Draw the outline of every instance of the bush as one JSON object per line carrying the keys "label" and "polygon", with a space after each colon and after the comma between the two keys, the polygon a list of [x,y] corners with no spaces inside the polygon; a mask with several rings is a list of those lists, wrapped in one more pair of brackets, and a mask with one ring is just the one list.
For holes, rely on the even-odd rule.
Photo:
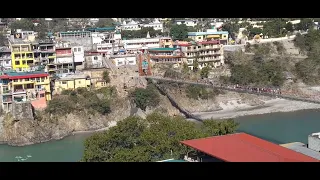
{"label": "bush", "polygon": [[103,75],[103,80],[107,83],[111,82],[110,81],[109,71],[106,70],[104,71],[102,77]]}
{"label": "bush", "polygon": [[132,93],[131,91],[130,96],[133,100],[137,107],[145,111],[147,107],[154,107],[158,105],[160,101],[160,97],[158,92],[155,86],[151,84],[149,84],[146,89],[140,88],[136,88]]}
{"label": "bush", "polygon": [[47,107],[44,111],[50,114],[64,115],[73,112],[75,109],[75,105],[73,101],[71,100],[69,96],[61,95],[63,96],[61,96],[54,98],[50,101],[49,102]]}
{"label": "bush", "polygon": [[186,92],[187,97],[189,98],[198,100],[199,98],[202,99],[212,99],[216,97],[218,95],[223,93],[223,92],[215,88],[213,89],[205,88],[200,86],[192,85],[188,85],[185,92]]}

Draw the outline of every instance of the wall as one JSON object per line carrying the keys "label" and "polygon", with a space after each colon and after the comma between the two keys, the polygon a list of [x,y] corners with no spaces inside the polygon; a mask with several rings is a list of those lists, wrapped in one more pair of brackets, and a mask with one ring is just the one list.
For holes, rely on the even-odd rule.
{"label": "wall", "polygon": [[[86,87],[91,86],[91,82],[90,80],[82,79],[69,80],[65,80],[61,79],[62,80],[57,80],[55,83],[55,91],[59,93],[60,92],[63,90],[71,89],[72,90],[82,87]],[[61,83],[64,82],[65,82],[65,84]]]}
{"label": "wall", "polygon": [[92,49],[92,39],[91,37],[81,38],[74,38],[68,37],[66,38],[64,37],[60,39],[63,41],[68,41],[72,43],[78,44],[83,46],[85,51],[88,51]]}
{"label": "wall", "polygon": [[34,120],[32,106],[30,102],[24,102],[20,103],[13,103],[12,114],[14,119],[17,120]]}
{"label": "wall", "polygon": [[130,57],[120,57],[114,58],[114,60],[113,61],[116,66],[132,65],[136,65],[136,57],[134,56]]}
{"label": "wall", "polygon": [[308,137],[308,148],[318,152],[320,152],[320,138],[319,140],[318,136],[314,136],[310,135]]}
{"label": "wall", "polygon": [[56,59],[56,63],[73,63],[73,57],[72,56],[70,57],[57,57]]}

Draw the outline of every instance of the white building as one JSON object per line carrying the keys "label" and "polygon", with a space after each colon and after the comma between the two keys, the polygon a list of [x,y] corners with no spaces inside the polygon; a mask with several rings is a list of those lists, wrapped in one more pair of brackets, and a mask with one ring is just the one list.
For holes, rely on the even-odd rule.
{"label": "white building", "polygon": [[84,67],[87,68],[99,68],[103,67],[103,58],[101,54],[97,53],[87,53],[89,54],[85,54],[85,62]]}
{"label": "white building", "polygon": [[115,66],[119,67],[120,66],[132,65],[136,65],[136,55],[130,54],[126,54],[128,55],[117,55],[110,57],[110,58]]}
{"label": "white building", "polygon": [[11,69],[11,49],[7,47],[0,47],[0,68],[9,69]]}
{"label": "white building", "polygon": [[127,24],[124,20],[123,23],[121,26],[121,29],[124,30],[141,30],[141,25],[132,20],[132,21]]}
{"label": "white building", "polygon": [[195,27],[198,23],[198,21],[196,20],[175,20],[175,24],[179,25],[184,24],[189,27]]}
{"label": "white building", "polygon": [[122,40],[122,43],[124,44],[124,48],[128,51],[126,52],[135,52],[139,51],[143,49],[154,48],[159,48],[159,44],[160,38],[144,38],[140,39],[136,39],[126,40]]}
{"label": "white building", "polygon": [[72,46],[72,50],[75,64],[76,63],[83,63],[84,61],[84,50],[82,46],[75,46],[73,48]]}
{"label": "white building", "polygon": [[155,19],[154,22],[148,24],[144,24],[143,27],[153,27],[154,30],[161,30],[159,31],[163,32],[163,23],[162,23],[157,19]]}

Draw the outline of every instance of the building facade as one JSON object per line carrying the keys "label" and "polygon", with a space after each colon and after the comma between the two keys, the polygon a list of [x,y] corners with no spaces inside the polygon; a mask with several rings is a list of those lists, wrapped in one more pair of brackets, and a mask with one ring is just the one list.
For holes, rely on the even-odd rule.
{"label": "building facade", "polygon": [[12,69],[18,71],[26,71],[28,70],[35,65],[34,53],[33,51],[30,43],[26,43],[22,44],[18,43],[20,44],[10,44],[11,52],[12,65]]}
{"label": "building facade", "polygon": [[198,66],[197,68],[201,69],[208,66],[214,68],[221,67],[224,63],[224,54],[223,45],[218,41],[204,41],[202,42],[192,43],[185,45],[181,45],[181,50],[186,58],[189,69],[193,70],[194,61],[198,61]]}
{"label": "building facade", "polygon": [[11,69],[12,68],[11,65],[12,67],[11,60],[11,49],[7,47],[0,47],[0,66],[2,69],[3,70]]}
{"label": "building facade", "polygon": [[89,76],[88,76],[85,74],[63,74],[62,76],[55,80],[55,88],[54,86],[55,93],[59,94],[64,90],[74,90],[78,88],[91,88],[91,82]]}
{"label": "building facade", "polygon": [[192,40],[197,42],[209,40],[219,40],[221,44],[227,45],[228,43],[228,39],[229,39],[227,31],[218,31],[214,29],[209,29],[205,32],[188,32],[188,38],[192,39]]}
{"label": "building facade", "polygon": [[179,49],[173,48],[155,48],[151,49],[148,49],[148,54],[149,52],[151,62],[154,63],[179,63],[179,64],[183,62],[183,55]]}
{"label": "building facade", "polygon": [[118,66],[135,65],[136,65],[136,55],[132,54],[128,54],[126,55],[115,55],[110,57],[111,60],[114,65],[118,67]]}
{"label": "building facade", "polygon": [[42,72],[15,72],[0,72],[0,78],[1,104],[4,111],[8,112],[12,110],[12,103],[16,103],[30,101],[35,108],[45,108],[47,101],[51,100],[50,78],[48,73]]}
{"label": "building facade", "polygon": [[126,49],[127,53],[132,53],[132,54],[142,50],[142,49],[155,48],[159,48],[160,46],[159,47],[160,38],[143,38],[139,39],[123,40],[122,41],[123,45],[124,43],[124,48]]}

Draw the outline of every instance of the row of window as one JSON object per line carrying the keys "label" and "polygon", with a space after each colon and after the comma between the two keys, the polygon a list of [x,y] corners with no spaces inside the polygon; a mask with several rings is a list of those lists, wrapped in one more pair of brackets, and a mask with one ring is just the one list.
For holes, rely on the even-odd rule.
{"label": "row of window", "polygon": [[18,79],[14,79],[13,82],[23,82],[32,81],[39,82],[43,82],[49,78],[47,77],[42,77],[40,78],[32,78]]}
{"label": "row of window", "polygon": [[20,61],[14,61],[15,65],[20,65],[23,64],[21,65],[32,64],[35,62],[33,60],[29,60],[25,61],[27,60],[23,60],[22,59],[21,64],[20,64]]}

